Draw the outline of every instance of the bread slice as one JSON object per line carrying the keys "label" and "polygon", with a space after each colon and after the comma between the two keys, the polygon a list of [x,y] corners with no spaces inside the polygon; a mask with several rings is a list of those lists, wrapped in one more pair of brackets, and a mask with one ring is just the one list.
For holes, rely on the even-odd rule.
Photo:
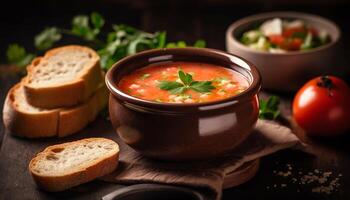
{"label": "bread slice", "polygon": [[4,104],[3,113],[3,119],[5,127],[10,130],[11,133],[18,136],[31,138],[56,136],[61,137],[69,135],[79,131],[83,128],[90,122],[94,120],[100,111],[104,108],[107,103],[108,96],[108,92],[104,84],[100,85],[98,90],[85,102],[74,107],[51,109],[44,109],[32,106],[27,101],[22,83],[19,83],[9,90]]}
{"label": "bread slice", "polygon": [[53,192],[66,190],[66,189],[85,183],[112,172],[118,167],[119,147],[117,143],[111,140],[103,138],[89,138],[71,142],[55,145],[48,147],[43,151],[39,153],[30,161],[29,168],[31,175],[38,186],[44,190]]}
{"label": "bread slice", "polygon": [[23,83],[28,102],[34,106],[44,108],[55,108],[60,107],[73,106],[83,102],[92,95],[103,81],[100,75],[101,71],[98,54],[93,50],[86,47],[74,45],[70,45],[53,49],[46,52],[45,56],[36,58],[32,62],[27,68],[28,75],[26,81]]}

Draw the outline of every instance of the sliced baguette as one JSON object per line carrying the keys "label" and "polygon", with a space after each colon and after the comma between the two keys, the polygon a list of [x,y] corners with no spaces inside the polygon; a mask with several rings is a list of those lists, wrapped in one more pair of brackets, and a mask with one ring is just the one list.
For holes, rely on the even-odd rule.
{"label": "sliced baguette", "polygon": [[4,104],[3,113],[3,119],[5,127],[10,130],[11,133],[18,136],[31,138],[46,137],[50,137],[54,136],[63,137],[77,132],[86,126],[90,122],[94,120],[98,114],[106,105],[108,97],[108,92],[104,84],[100,85],[99,89],[85,102],[74,107],[51,109],[43,109],[30,105],[27,101],[22,83],[19,83],[9,90]]}
{"label": "sliced baguette", "polygon": [[43,151],[39,153],[30,161],[29,168],[31,175],[38,186],[44,190],[53,192],[62,191],[67,189],[90,181],[110,173],[116,169],[118,164],[119,150],[118,144],[111,140],[103,138],[89,138],[71,142],[55,145],[48,147]]}
{"label": "sliced baguette", "polygon": [[55,108],[60,107],[73,106],[85,101],[88,98],[97,90],[98,85],[103,82],[103,80],[100,75],[101,71],[98,54],[93,50],[86,47],[75,45],[71,45],[53,49],[47,52],[43,57],[39,57],[33,60],[31,64],[27,68],[28,75],[26,81],[23,83],[27,98],[28,101],[31,105],[42,108]]}

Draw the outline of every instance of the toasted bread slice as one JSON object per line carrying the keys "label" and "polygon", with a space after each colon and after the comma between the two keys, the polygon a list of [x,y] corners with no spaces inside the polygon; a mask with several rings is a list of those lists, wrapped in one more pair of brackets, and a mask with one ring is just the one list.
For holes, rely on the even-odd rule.
{"label": "toasted bread slice", "polygon": [[86,47],[74,45],[70,45],[53,49],[46,52],[45,56],[36,58],[32,62],[27,68],[28,75],[26,81],[23,83],[28,102],[35,107],[46,108],[55,108],[60,107],[73,106],[83,102],[91,96],[97,89],[99,84],[103,82],[103,78],[100,76],[101,70],[99,63],[99,55],[93,50]]}
{"label": "toasted bread slice", "polygon": [[108,96],[108,92],[104,84],[100,85],[99,89],[85,102],[74,107],[51,109],[44,109],[32,106],[27,102],[23,85],[19,83],[12,88],[11,88],[4,103],[3,114],[3,119],[5,127],[13,134],[19,136],[31,138],[56,136],[61,137],[69,135],[79,131],[83,128],[90,122],[94,120],[100,111],[104,108],[107,103]]}
{"label": "toasted bread slice", "polygon": [[29,168],[31,174],[34,180],[39,187],[45,190],[54,192],[58,191],[62,191],[75,186],[85,183],[112,172],[118,167],[119,147],[117,143],[111,140],[103,138],[89,138],[71,142],[55,145],[48,147],[43,151],[39,153],[30,161]]}

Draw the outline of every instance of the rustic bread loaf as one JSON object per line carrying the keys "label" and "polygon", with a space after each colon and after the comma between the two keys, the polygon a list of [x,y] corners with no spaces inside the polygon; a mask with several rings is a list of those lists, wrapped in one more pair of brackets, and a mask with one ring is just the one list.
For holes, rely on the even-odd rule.
{"label": "rustic bread loaf", "polygon": [[100,84],[98,90],[88,99],[84,102],[76,106],[72,107],[49,109],[44,109],[33,106],[27,102],[27,100],[22,82],[16,85],[9,91],[4,104],[3,113],[3,119],[5,127],[13,134],[19,136],[31,138],[56,136],[61,137],[75,133],[84,128],[87,124],[95,119],[99,112],[104,108],[107,103],[108,96],[108,92],[104,84]]}
{"label": "rustic bread loaf", "polygon": [[88,98],[96,91],[99,85],[103,82],[103,78],[100,76],[101,70],[99,63],[99,55],[93,50],[86,47],[75,45],[71,45],[53,49],[46,52],[45,56],[34,59],[27,69],[28,74],[26,80],[23,84],[26,94],[28,102],[35,107],[46,108],[55,108],[60,107],[73,106],[85,101]]}
{"label": "rustic bread loaf", "polygon": [[39,187],[45,190],[54,192],[58,191],[62,191],[67,189],[95,179],[112,172],[116,169],[118,164],[119,148],[118,144],[111,140],[103,138],[89,138],[71,142],[55,145],[48,147],[43,151],[39,153],[30,161],[29,168],[31,174],[34,180]]}

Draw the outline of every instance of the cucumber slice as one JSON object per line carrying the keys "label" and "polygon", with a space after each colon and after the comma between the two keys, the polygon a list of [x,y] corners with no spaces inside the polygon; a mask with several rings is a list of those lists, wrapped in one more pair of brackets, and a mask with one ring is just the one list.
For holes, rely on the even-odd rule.
{"label": "cucumber slice", "polygon": [[241,40],[242,43],[245,44],[251,44],[257,42],[257,41],[262,34],[261,33],[259,30],[250,30],[252,31],[245,32],[242,37]]}

